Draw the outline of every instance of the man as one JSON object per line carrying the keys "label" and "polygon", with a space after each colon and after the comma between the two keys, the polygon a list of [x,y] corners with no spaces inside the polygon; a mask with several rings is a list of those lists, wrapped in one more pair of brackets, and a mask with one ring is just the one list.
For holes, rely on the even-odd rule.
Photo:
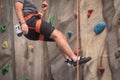
{"label": "man", "polygon": [[67,60],[66,63],[76,66],[77,59],[78,61],[79,59],[79,64],[85,63],[89,61],[90,59],[91,61],[91,57],[77,58],[77,57],[72,50],[69,45],[66,38],[60,31],[56,29],[48,23],[47,22],[42,20],[42,18],[44,14],[47,9],[48,5],[46,1],[43,1],[42,6],[42,8],[40,12],[38,12],[32,0],[15,0],[15,8],[17,16],[19,20],[20,24],[22,28],[23,33],[25,36],[27,38],[31,40],[35,40],[50,41],[56,41],[56,42],[61,50],[62,50],[64,55]]}

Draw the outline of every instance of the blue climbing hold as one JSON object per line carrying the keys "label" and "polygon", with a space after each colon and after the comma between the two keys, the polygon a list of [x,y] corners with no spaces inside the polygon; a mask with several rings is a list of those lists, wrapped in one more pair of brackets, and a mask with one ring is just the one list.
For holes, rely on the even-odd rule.
{"label": "blue climbing hold", "polygon": [[69,38],[71,38],[73,34],[73,32],[69,31],[68,30],[67,34]]}
{"label": "blue climbing hold", "polygon": [[97,34],[101,34],[99,33],[103,32],[104,28],[105,30],[106,24],[105,22],[101,22],[99,23],[94,27],[94,32]]}

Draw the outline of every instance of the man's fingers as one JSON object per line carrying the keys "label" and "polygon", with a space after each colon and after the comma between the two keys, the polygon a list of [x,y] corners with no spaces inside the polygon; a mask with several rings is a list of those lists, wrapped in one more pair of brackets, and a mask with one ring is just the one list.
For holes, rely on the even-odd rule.
{"label": "man's fingers", "polygon": [[28,34],[28,30],[26,30],[22,32],[24,33],[22,34]]}
{"label": "man's fingers", "polygon": [[42,4],[42,8],[49,6],[48,5],[46,1],[45,0]]}
{"label": "man's fingers", "polygon": [[28,34],[28,27],[27,26],[23,26],[22,29],[23,34]]}
{"label": "man's fingers", "polygon": [[44,4],[43,5],[42,3],[42,8],[44,8],[48,6]]}
{"label": "man's fingers", "polygon": [[23,32],[23,34],[28,34],[28,32]]}

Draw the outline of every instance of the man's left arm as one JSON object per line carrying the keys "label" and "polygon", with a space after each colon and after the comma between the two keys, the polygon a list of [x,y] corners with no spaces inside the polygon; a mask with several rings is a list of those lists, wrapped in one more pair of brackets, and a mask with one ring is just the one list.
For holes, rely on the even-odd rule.
{"label": "man's left arm", "polygon": [[42,19],[48,7],[48,5],[46,1],[43,1],[42,4],[42,8],[39,13],[41,17]]}

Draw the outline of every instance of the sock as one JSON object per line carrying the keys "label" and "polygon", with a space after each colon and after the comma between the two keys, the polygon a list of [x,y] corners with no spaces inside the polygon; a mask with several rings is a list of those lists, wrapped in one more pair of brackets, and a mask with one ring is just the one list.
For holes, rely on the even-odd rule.
{"label": "sock", "polygon": [[80,60],[80,56],[78,56],[78,60]]}

